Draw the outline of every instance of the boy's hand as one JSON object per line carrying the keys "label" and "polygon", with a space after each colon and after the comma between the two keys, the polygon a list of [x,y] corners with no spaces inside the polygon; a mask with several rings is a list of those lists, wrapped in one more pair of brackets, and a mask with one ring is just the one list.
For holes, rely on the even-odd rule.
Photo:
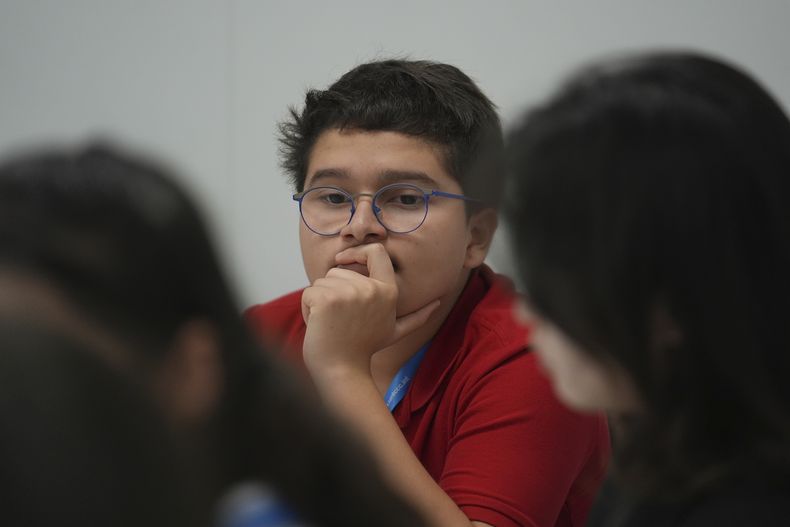
{"label": "boy's hand", "polygon": [[351,368],[370,376],[370,358],[375,352],[392,344],[424,324],[439,304],[436,300],[409,314],[396,319],[396,308],[398,293],[393,266],[387,252],[380,243],[362,245],[348,249],[335,256],[338,266],[366,266],[369,277],[347,268],[337,267],[330,269],[324,278],[317,279],[312,285],[304,290],[302,298],[302,312],[307,328],[303,349],[305,363],[311,371],[336,367]]}

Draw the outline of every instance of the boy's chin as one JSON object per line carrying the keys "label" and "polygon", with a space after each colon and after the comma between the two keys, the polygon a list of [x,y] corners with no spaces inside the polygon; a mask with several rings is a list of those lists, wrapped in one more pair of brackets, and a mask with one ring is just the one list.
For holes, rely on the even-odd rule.
{"label": "boy's chin", "polygon": [[396,309],[396,317],[402,317],[410,314],[415,312],[426,305],[430,303],[430,301],[415,300],[411,300],[411,299],[405,302],[398,302]]}

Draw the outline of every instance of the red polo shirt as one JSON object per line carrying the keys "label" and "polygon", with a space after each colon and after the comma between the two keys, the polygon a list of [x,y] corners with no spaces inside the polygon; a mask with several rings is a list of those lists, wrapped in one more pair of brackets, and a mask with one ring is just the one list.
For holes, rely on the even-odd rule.
{"label": "red polo shirt", "polygon": [[[433,339],[409,389],[392,414],[418,458],[441,487],[471,519],[500,527],[520,526],[561,527],[583,525],[603,477],[609,454],[609,433],[602,415],[583,415],[569,410],[556,399],[548,382],[537,366],[535,355],[526,348],[527,331],[513,319],[512,308],[514,294],[510,283],[484,266],[473,273],[462,295]],[[301,347],[306,329],[301,313],[301,290],[267,303],[251,307],[245,313],[254,330],[265,338],[285,344],[289,358],[303,366]]]}

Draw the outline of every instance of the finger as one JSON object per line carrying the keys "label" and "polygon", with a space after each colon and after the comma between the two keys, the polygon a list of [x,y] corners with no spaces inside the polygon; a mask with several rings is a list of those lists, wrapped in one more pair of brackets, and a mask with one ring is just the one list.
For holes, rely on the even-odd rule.
{"label": "finger", "polygon": [[321,308],[343,300],[352,300],[360,296],[370,295],[371,286],[364,280],[368,279],[355,272],[342,269],[333,269],[324,277],[316,279],[312,285],[302,290],[301,305],[303,318],[307,322],[311,313],[317,308]]}
{"label": "finger", "polygon": [[[313,285],[308,287],[303,290],[301,300],[301,307],[303,319],[307,323],[314,309],[326,303],[326,300],[329,294],[333,291],[331,287],[327,287],[325,283],[321,283],[317,280]],[[325,281],[325,279],[321,279],[320,280]]]}
{"label": "finger", "polygon": [[329,281],[354,281],[366,278],[366,276],[356,271],[349,269],[336,267],[329,269],[325,277],[317,279],[314,283],[314,285],[321,283],[325,283]]}
{"label": "finger", "polygon": [[358,289],[352,280],[360,275],[349,271],[345,277],[329,276],[315,280],[313,284],[303,290],[302,297],[302,305],[311,308],[321,305],[332,299],[341,298],[353,294]]}
{"label": "finger", "polygon": [[395,274],[391,259],[383,245],[379,243],[374,243],[357,246],[347,249],[337,254],[335,259],[338,264],[343,265],[358,263],[366,265],[369,273],[369,277],[384,282],[391,283],[395,283]]}
{"label": "finger", "polygon": [[309,320],[310,314],[310,307],[311,303],[310,292],[309,293],[310,288],[309,287],[302,291],[301,304],[301,310],[304,322],[307,324]]}
{"label": "finger", "polygon": [[430,316],[440,306],[440,300],[437,299],[432,302],[413,312],[396,319],[395,328],[393,336],[393,341],[399,340],[420,327],[425,324]]}

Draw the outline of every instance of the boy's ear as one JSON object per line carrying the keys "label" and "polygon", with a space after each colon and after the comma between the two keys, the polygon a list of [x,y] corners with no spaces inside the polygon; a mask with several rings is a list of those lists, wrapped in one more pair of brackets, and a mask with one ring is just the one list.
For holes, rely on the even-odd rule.
{"label": "boy's ear", "polygon": [[498,225],[498,215],[496,210],[491,208],[485,208],[472,214],[469,220],[468,231],[468,241],[466,252],[465,267],[471,269],[482,265],[486,257]]}

